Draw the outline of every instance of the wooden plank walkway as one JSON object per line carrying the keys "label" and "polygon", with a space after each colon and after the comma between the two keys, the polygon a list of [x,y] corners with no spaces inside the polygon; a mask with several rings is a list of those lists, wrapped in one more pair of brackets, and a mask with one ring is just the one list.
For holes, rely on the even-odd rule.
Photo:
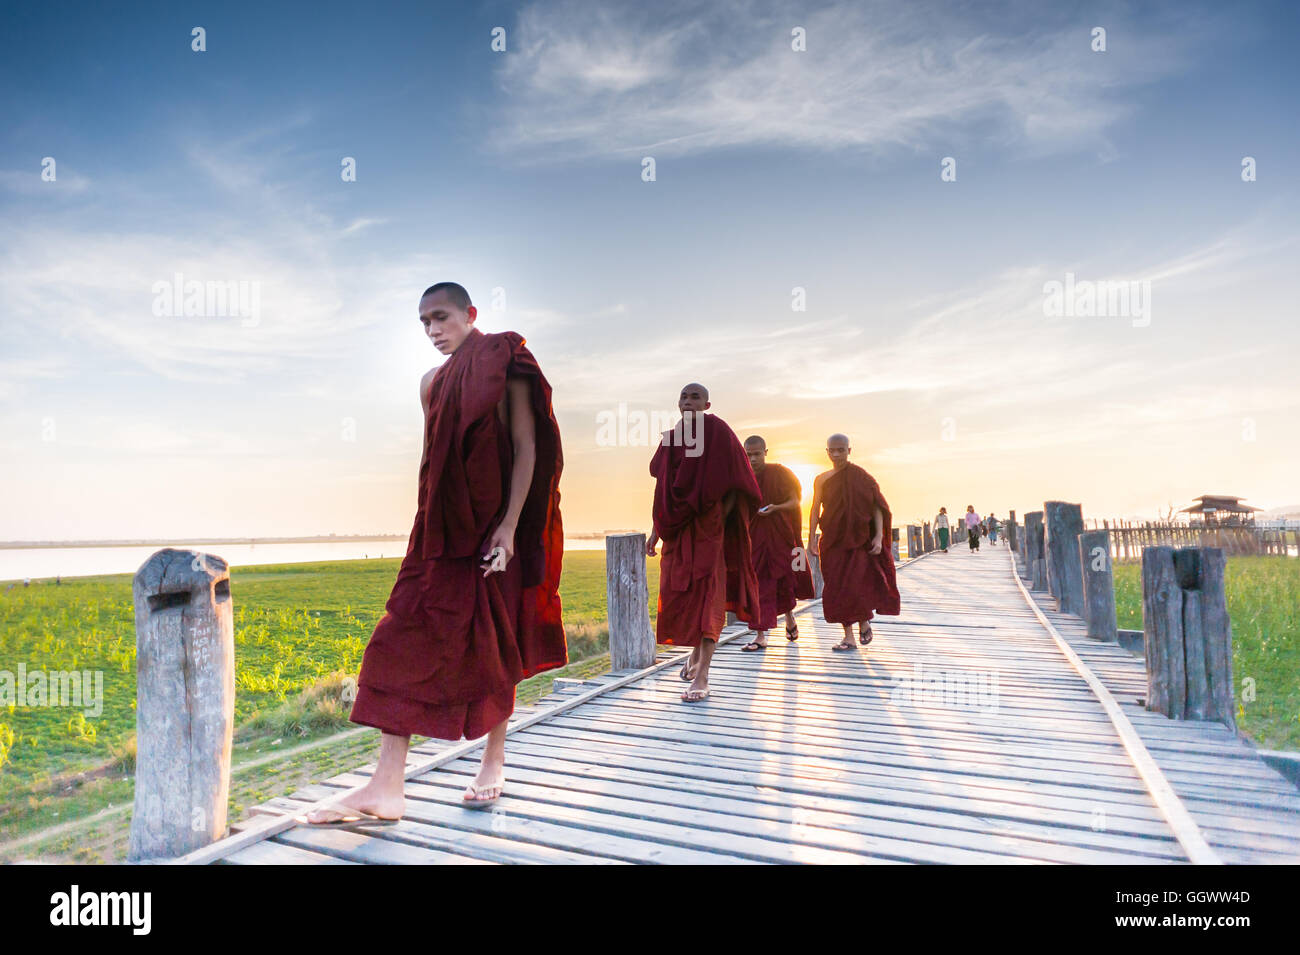
{"label": "wooden plank walkway", "polygon": [[[283,828],[283,815],[362,783],[374,767],[366,766],[258,807],[281,824],[253,843],[232,835],[224,862],[240,864],[431,863],[1182,863],[1189,857],[1156,804],[1096,696],[1033,614],[1014,581],[1007,549],[985,545],[981,552],[935,553],[899,566],[903,615],[877,620],[873,644],[849,653],[830,652],[841,631],[821,620],[819,601],[800,608],[800,641],[789,645],[777,629],[766,652],[741,653],[743,626],[728,628],[714,658],[709,701],[683,705],[676,651],[638,679],[617,673],[558,693],[516,716],[508,741],[506,793],[491,812],[465,810],[457,804],[477,765],[476,753],[460,755],[407,781],[407,816],[395,827],[359,832]],[[1040,602],[1051,621],[1113,693],[1222,862],[1300,862],[1300,793],[1223,726],[1169,721],[1133,703],[1145,688],[1143,662],[1119,648],[1086,640],[1079,619],[1054,613],[1050,598]],[[464,745],[430,741],[411,750],[411,766]],[[627,683],[565,709],[578,693],[621,681]],[[219,842],[200,861],[223,855]]]}

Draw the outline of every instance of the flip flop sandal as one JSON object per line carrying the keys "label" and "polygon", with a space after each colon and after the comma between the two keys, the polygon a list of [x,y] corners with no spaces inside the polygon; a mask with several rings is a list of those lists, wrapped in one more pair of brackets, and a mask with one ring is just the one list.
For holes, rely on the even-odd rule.
{"label": "flip flop sandal", "polygon": [[792,642],[797,641],[799,634],[797,623],[793,628],[786,627],[786,634],[788,641]]}
{"label": "flip flop sandal", "polygon": [[679,678],[688,683],[693,681],[693,677],[687,675],[687,667],[685,664],[679,672]]}
{"label": "flip flop sandal", "polygon": [[854,645],[848,644],[840,643],[833,646],[832,649],[834,651],[845,651],[855,649]]}
{"label": "flip flop sandal", "polygon": [[[702,691],[687,691],[682,694],[682,701],[689,703],[700,702],[709,698],[710,690],[706,689]],[[694,697],[690,695],[693,692],[702,694]]]}
{"label": "flip flop sandal", "polygon": [[471,784],[468,788],[474,789],[475,791],[495,788],[499,789],[498,795],[487,799],[479,799],[467,800],[462,797],[461,804],[464,808],[471,809],[483,809],[495,804],[503,793],[504,777],[496,784],[476,787]]}
{"label": "flip flop sandal", "polygon": [[859,633],[859,643],[864,646],[870,644],[875,636],[869,628],[865,638],[865,640]]}
{"label": "flip flop sandal", "polygon": [[339,805],[328,805],[315,808],[322,810],[331,810],[345,814],[341,819],[313,822],[307,819],[307,813],[295,817],[295,822],[311,828],[350,829],[361,827],[379,827],[392,826],[400,822],[400,818],[382,817],[372,813]]}
{"label": "flip flop sandal", "polygon": [[768,646],[764,644],[759,644],[756,642],[750,642],[750,643],[742,647],[742,651],[748,651],[765,650]]}

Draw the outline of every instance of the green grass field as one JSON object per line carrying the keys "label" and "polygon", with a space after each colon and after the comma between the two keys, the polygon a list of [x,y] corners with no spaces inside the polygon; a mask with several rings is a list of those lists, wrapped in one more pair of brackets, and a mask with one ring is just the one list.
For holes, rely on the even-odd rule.
{"label": "green grass field", "polygon": [[[1233,638],[1233,673],[1238,709],[1238,727],[1263,748],[1300,750],[1300,559],[1273,556],[1269,557],[1230,557],[1226,565],[1226,593]],[[1129,629],[1142,629],[1142,600],[1140,563],[1115,563],[1114,578],[1118,626]],[[1242,693],[1245,686],[1253,687],[1254,700],[1247,699],[1252,693]]]}

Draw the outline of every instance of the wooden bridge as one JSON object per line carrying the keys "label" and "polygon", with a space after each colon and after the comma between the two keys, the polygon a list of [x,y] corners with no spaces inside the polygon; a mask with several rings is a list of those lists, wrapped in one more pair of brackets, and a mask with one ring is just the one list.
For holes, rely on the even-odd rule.
{"label": "wooden bridge", "polygon": [[817,600],[799,608],[800,640],[789,645],[778,628],[765,651],[741,653],[743,625],[725,630],[710,673],[711,698],[695,705],[680,702],[679,651],[661,655],[653,667],[572,685],[515,715],[507,744],[507,782],[498,806],[487,812],[461,808],[461,792],[477,770],[476,744],[429,741],[409,753],[405,819],[395,826],[358,832],[306,828],[289,817],[365,782],[370,765],[265,804],[241,831],[181,859],[185,862],[324,864],[381,863],[1300,863],[1300,792],[1219,723],[1174,721],[1136,705],[1146,688],[1144,661],[1115,645],[1086,639],[1080,618],[1055,613],[1053,599],[1023,590],[1003,546],[929,554],[898,566],[904,613],[876,620],[872,645],[846,653],[830,652],[842,630],[822,621]]}

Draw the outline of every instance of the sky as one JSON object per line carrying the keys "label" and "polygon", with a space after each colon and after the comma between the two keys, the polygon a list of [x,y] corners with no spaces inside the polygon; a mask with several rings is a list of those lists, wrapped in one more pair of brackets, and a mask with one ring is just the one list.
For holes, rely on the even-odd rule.
{"label": "sky", "polygon": [[[568,533],[649,528],[649,443],[604,441],[601,421],[674,414],[680,386],[698,379],[740,439],[755,433],[810,486],[832,432],[849,434],[853,460],[878,478],[898,525],[948,511],[1025,512],[1052,498],[1082,502],[1085,518],[1160,516],[1204,493],[1239,495],[1260,508],[1300,505],[1300,271],[1296,267],[1300,7],[1291,3],[599,3],[172,3],[7,5],[0,17],[0,456],[0,540],[50,540],[409,532],[423,435],[417,383],[441,361],[418,322],[419,293],[438,280],[463,283],[480,309],[479,328],[522,333],[552,385],[565,454],[560,506]],[[233,289],[232,300],[184,298],[193,290]]]}

